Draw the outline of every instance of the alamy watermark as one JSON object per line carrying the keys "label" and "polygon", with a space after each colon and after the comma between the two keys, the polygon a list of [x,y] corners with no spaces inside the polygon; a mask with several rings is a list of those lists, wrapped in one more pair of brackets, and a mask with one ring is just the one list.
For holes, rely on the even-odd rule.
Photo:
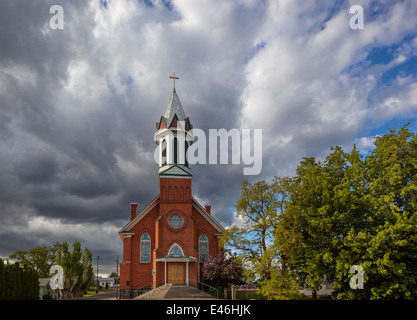
{"label": "alamy watermark", "polygon": [[[258,175],[262,169],[262,129],[253,129],[253,137],[251,129],[231,129],[228,131],[225,129],[209,129],[207,138],[206,132],[200,129],[194,128],[187,132],[181,129],[176,129],[175,134],[169,129],[162,129],[155,134],[155,141],[159,142],[154,154],[155,162],[161,164],[201,164],[241,164],[248,165],[242,169],[244,175]],[[173,160],[174,148],[179,159]],[[180,127],[184,127],[183,121],[180,121]]]}
{"label": "alamy watermark", "polygon": [[354,30],[359,29],[364,29],[364,11],[362,6],[360,5],[353,5],[352,7],[351,5],[349,12],[350,14],[354,14],[350,19],[349,24],[350,28]]}
{"label": "alamy watermark", "polygon": [[64,11],[62,6],[58,5],[53,5],[52,7],[51,5],[49,12],[51,14],[55,14],[50,18],[49,22],[49,25],[51,29],[64,29]]}
{"label": "alamy watermark", "polygon": [[56,289],[64,289],[64,272],[62,266],[58,265],[52,265],[50,269],[50,274],[54,274],[50,279],[50,285],[51,289],[55,290]]}
{"label": "alamy watermark", "polygon": [[354,265],[350,267],[349,273],[354,274],[350,279],[349,286],[350,284],[350,288],[355,290],[358,289],[364,289],[364,271],[362,266],[358,265]]}

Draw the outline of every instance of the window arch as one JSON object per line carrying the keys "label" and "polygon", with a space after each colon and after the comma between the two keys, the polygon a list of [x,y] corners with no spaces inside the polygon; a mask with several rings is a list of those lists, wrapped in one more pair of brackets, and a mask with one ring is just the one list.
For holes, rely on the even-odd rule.
{"label": "window arch", "polygon": [[209,255],[209,244],[207,235],[204,233],[202,233],[199,238],[199,262],[205,262],[207,259]]}
{"label": "window arch", "polygon": [[181,248],[176,242],[170,249],[168,253],[168,256],[184,256],[183,250]]}
{"label": "window arch", "polygon": [[159,165],[163,166],[167,164],[167,143],[166,139],[163,139],[162,142],[161,146],[162,150],[162,163]]}
{"label": "window arch", "polygon": [[173,140],[174,147],[173,145],[174,153],[174,164],[178,164],[179,161],[178,160],[179,156],[178,158],[178,140],[175,136]]}
{"label": "window arch", "polygon": [[189,146],[188,142],[186,140],[185,142],[185,166],[188,167],[189,167],[188,158],[188,154],[187,154]]}
{"label": "window arch", "polygon": [[150,263],[151,261],[151,239],[148,233],[146,231],[142,236],[140,240],[140,262],[143,263]]}

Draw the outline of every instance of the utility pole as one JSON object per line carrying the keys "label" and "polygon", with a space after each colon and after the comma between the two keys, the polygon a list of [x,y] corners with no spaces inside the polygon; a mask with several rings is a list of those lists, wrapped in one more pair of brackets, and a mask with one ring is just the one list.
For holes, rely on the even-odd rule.
{"label": "utility pole", "polygon": [[116,263],[117,261],[116,276],[116,299],[119,299],[119,289],[118,284],[119,280],[118,267],[119,264],[118,257],[117,255]]}
{"label": "utility pole", "polygon": [[104,260],[99,257],[98,255],[96,259],[97,261],[97,270],[96,285],[96,294],[98,293],[99,289],[98,272],[99,274],[99,261],[102,260]]}

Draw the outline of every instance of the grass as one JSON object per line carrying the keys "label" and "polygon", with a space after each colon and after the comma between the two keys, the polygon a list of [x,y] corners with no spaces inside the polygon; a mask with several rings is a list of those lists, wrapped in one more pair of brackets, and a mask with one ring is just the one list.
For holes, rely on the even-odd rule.
{"label": "grass", "polygon": [[98,295],[106,292],[110,292],[116,290],[116,288],[110,288],[106,289],[104,288],[100,288],[99,292],[97,294],[95,288],[88,288],[86,293],[83,294],[83,297],[86,297]]}

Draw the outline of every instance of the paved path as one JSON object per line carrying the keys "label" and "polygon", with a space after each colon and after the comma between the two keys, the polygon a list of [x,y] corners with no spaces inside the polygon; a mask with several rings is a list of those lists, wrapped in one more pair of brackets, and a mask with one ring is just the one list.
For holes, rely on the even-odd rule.
{"label": "paved path", "polygon": [[207,293],[200,290],[192,286],[180,285],[167,284],[166,286],[163,285],[135,298],[135,299],[140,300],[182,300],[212,300],[216,298]]}
{"label": "paved path", "polygon": [[103,292],[96,295],[85,297],[81,297],[69,299],[72,300],[116,300],[116,290],[111,290],[113,291]]}

